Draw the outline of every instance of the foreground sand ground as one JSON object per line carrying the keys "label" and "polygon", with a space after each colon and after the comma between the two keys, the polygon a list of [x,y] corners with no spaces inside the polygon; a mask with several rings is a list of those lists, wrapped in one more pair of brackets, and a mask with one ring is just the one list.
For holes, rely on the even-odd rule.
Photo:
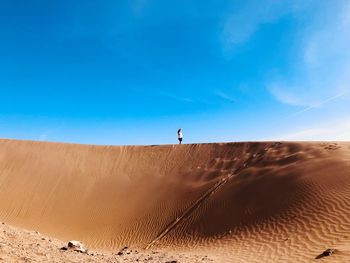
{"label": "foreground sand ground", "polygon": [[[154,146],[127,146],[121,147],[80,145],[9,140],[0,140],[0,220],[15,226],[40,232],[60,240],[80,240],[93,250],[106,251],[106,263],[110,252],[112,262],[118,262],[113,253],[125,245],[139,250],[147,256],[148,251],[162,251],[164,257],[171,255],[186,255],[178,262],[195,262],[205,255],[215,262],[345,262],[350,259],[350,143],[310,142],[286,142],[236,143]],[[314,258],[328,248],[336,249],[332,256],[319,259]],[[8,242],[8,236],[1,234],[1,243]],[[58,253],[57,248],[61,241],[51,247]],[[23,242],[30,237],[23,234]],[[78,262],[70,259],[64,262]]]}
{"label": "foreground sand ground", "polygon": [[129,248],[121,254],[117,252],[95,251],[89,250],[85,253],[80,253],[72,251],[63,251],[61,248],[66,244],[59,240],[45,236],[36,231],[29,231],[14,227],[1,223],[0,226],[0,262],[13,263],[26,262],[24,263],[37,262],[56,262],[79,263],[88,262],[95,263],[104,262],[109,263],[132,262],[146,262],[150,263],[163,262],[173,263],[182,262],[186,263],[207,262],[214,262],[209,256],[181,253],[173,253],[165,250],[161,251],[153,250],[137,250]]}

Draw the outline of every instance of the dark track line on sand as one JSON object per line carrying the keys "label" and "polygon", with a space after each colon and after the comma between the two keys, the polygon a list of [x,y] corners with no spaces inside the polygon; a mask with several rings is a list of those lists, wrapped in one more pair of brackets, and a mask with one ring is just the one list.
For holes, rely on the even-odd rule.
{"label": "dark track line on sand", "polygon": [[199,198],[178,217],[165,227],[156,238],[151,241],[146,247],[146,250],[150,248],[159,241],[178,225],[180,222],[189,216],[206,200],[220,188],[227,183],[230,179],[249,167],[255,160],[255,163],[266,154],[267,151],[281,144],[280,142],[276,142],[266,147],[256,154],[254,154],[247,158],[247,160],[232,173],[229,175],[223,178],[213,186]]}

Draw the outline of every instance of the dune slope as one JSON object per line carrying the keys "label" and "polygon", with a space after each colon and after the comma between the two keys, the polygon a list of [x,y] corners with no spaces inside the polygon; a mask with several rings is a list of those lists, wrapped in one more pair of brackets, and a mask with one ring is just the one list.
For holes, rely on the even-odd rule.
{"label": "dune slope", "polygon": [[223,256],[222,261],[233,262],[282,262],[311,261],[326,248],[337,248],[332,260],[340,260],[350,255],[350,143],[309,143],[285,142],[237,143],[155,146],[93,146],[9,140],[0,140],[0,219],[17,226],[40,231],[62,239],[79,239],[94,248],[113,249],[128,245],[145,248],[158,247],[177,249],[210,249]]}

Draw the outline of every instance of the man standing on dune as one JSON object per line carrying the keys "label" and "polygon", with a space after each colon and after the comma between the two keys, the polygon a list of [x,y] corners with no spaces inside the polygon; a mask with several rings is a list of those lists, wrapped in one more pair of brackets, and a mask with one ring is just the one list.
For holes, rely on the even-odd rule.
{"label": "man standing on dune", "polygon": [[180,146],[182,143],[182,135],[183,137],[182,133],[182,129],[180,128],[178,131],[178,138]]}

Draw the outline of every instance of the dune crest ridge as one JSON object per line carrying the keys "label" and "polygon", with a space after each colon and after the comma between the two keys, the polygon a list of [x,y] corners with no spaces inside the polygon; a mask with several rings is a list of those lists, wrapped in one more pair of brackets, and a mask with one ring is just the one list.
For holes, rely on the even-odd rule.
{"label": "dune crest ridge", "polygon": [[178,250],[210,250],[222,256],[222,262],[285,262],[308,262],[328,248],[337,249],[331,259],[340,262],[350,255],[350,142],[260,142],[146,146],[99,146],[8,140],[0,140],[0,219],[14,225],[42,232],[64,240],[77,239],[96,249],[117,249],[125,245],[143,248],[157,247]]}

